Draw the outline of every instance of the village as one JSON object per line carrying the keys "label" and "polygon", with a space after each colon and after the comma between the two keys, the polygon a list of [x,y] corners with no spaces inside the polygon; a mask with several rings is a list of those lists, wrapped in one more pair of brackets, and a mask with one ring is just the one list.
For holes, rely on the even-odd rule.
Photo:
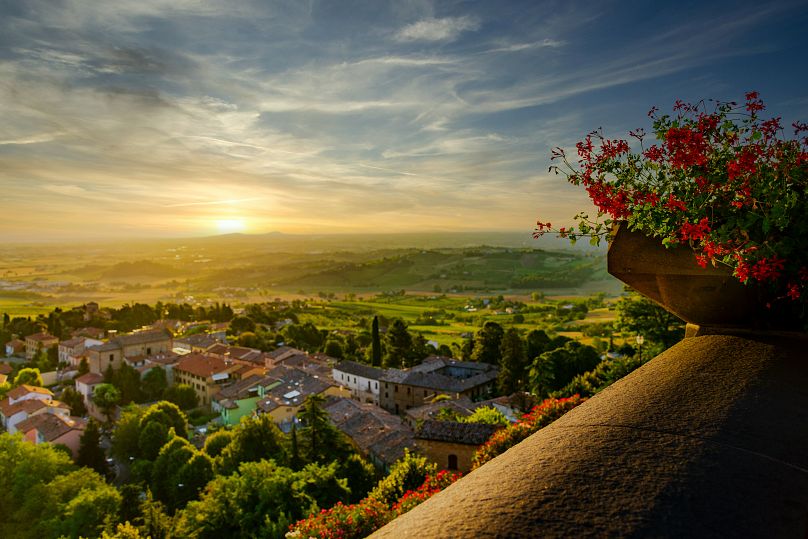
{"label": "village", "polygon": [[[196,410],[202,410],[207,421],[195,427],[193,442],[202,448],[208,431],[236,426],[244,417],[268,416],[286,434],[299,423],[298,414],[309,396],[323,396],[324,407],[332,424],[349,438],[357,451],[380,469],[386,470],[409,449],[415,450],[443,469],[468,472],[474,453],[498,427],[496,425],[435,420],[448,409],[454,418],[470,416],[479,408],[492,407],[513,423],[522,412],[505,397],[494,398],[498,373],[498,366],[434,355],[409,369],[380,368],[350,360],[344,360],[283,345],[269,352],[227,343],[227,323],[210,324],[209,331],[182,336],[198,323],[161,319],[149,327],[123,335],[88,326],[71,331],[71,338],[63,341],[45,331],[10,340],[5,346],[7,359],[28,362],[44,350],[57,348],[60,370],[41,373],[42,385],[21,384],[11,389],[0,403],[1,426],[10,434],[19,433],[30,443],[63,444],[77,458],[80,439],[91,417],[111,430],[120,410],[99,402],[95,389],[109,381],[111,373],[124,368],[137,372],[141,381],[163,370],[167,387],[192,388]],[[81,396],[84,415],[75,412],[60,396],[74,392]],[[4,383],[13,370],[7,362],[0,365],[0,383]],[[98,313],[98,305],[90,302],[83,307],[89,320]]]}

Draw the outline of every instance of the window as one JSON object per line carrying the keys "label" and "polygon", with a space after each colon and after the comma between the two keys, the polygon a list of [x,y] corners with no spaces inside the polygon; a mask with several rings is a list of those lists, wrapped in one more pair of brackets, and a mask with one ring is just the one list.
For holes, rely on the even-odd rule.
{"label": "window", "polygon": [[458,468],[458,459],[457,455],[453,454],[449,454],[448,457],[448,469],[451,470],[457,470]]}
{"label": "window", "polygon": [[146,354],[150,356],[152,352],[151,353],[151,349],[149,346],[146,350]]}
{"label": "window", "polygon": [[375,389],[379,389],[378,382],[376,382],[375,385]]}
{"label": "window", "polygon": [[394,392],[398,392],[398,385],[395,385],[394,388]]}
{"label": "window", "polygon": [[426,396],[427,398],[427,391],[425,388],[423,392],[425,398]]}
{"label": "window", "polygon": [[410,393],[410,389],[412,388],[408,387],[407,388],[407,392],[408,396]]}
{"label": "window", "polygon": [[114,361],[114,354],[110,354],[109,356],[109,360],[110,362]]}

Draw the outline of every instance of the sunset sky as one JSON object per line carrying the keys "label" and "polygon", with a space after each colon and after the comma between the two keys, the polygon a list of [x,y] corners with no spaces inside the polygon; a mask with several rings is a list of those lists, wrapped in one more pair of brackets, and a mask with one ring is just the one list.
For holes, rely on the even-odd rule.
{"label": "sunset sky", "polygon": [[808,119],[808,2],[556,2],[306,1],[142,0],[128,1],[0,1],[0,233],[5,241],[207,235],[230,232],[384,232],[450,230],[530,230],[538,217],[562,224],[587,205],[584,195],[547,171],[551,146],[570,146],[590,129],[602,126],[607,134],[621,137],[629,129],[647,125],[646,111],[654,104],[666,110],[675,99],[741,99],[746,91],[758,89],[773,115],[782,115],[785,124]]}

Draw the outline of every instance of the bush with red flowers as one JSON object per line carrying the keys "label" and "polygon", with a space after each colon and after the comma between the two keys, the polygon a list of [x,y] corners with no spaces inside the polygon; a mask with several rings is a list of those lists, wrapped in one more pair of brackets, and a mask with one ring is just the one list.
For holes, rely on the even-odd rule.
{"label": "bush with red flowers", "polygon": [[585,213],[576,215],[577,227],[554,229],[550,223],[538,222],[534,237],[551,231],[573,240],[588,235],[594,245],[607,235],[613,221],[626,221],[629,228],[660,239],[667,248],[684,244],[694,250],[698,265],[725,265],[741,283],[759,286],[770,302],[794,300],[803,321],[808,290],[808,124],[793,122],[794,138],[786,138],[780,117],[765,119],[760,116],[765,107],[757,92],[748,92],[744,103],[710,101],[693,104],[677,101],[672,115],[660,115],[656,106],[650,112],[655,140],[649,145],[642,129],[628,133],[637,142],[607,138],[598,130],[577,144],[577,158],[570,158],[561,147],[553,150],[552,159],[559,162],[550,169],[565,176],[571,184],[584,186],[599,213],[593,220]]}
{"label": "bush with red flowers", "polygon": [[478,449],[472,460],[472,471],[528,437],[586,400],[577,395],[562,399],[550,398],[546,399],[526,414],[516,423],[494,433],[485,444]]}

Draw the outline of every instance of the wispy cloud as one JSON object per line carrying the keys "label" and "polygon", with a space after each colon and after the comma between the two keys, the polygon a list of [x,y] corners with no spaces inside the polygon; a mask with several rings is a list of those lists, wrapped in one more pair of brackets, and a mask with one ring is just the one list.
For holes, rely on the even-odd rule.
{"label": "wispy cloud", "polygon": [[421,41],[435,42],[444,41],[455,41],[463,32],[476,30],[480,27],[480,23],[477,19],[467,16],[449,17],[437,19],[424,19],[408,25],[400,29],[395,35],[395,39],[400,42]]}

